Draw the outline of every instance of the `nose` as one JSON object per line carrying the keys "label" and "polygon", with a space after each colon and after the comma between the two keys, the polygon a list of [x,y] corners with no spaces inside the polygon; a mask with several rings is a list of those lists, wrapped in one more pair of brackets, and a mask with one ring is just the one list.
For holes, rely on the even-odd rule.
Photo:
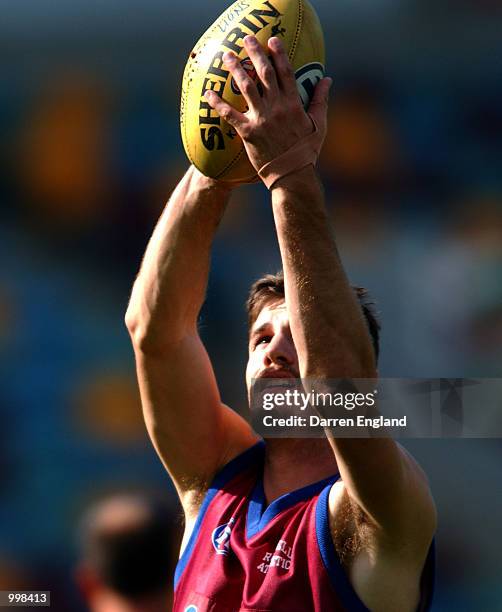
{"label": "nose", "polygon": [[264,360],[267,367],[274,364],[278,366],[291,366],[295,367],[297,363],[297,356],[296,349],[290,334],[288,334],[281,330],[274,335],[264,352]]}

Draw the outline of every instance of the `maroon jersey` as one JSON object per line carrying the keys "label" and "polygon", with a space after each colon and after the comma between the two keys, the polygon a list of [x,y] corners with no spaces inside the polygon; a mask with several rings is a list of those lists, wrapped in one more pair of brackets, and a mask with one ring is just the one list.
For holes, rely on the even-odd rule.
{"label": "maroon jersey", "polygon": [[[174,612],[336,612],[341,611],[368,612],[352,587],[337,557],[329,528],[328,501],[329,492],[338,475],[307,486],[282,496],[266,506],[262,477],[264,446],[262,442],[254,446],[232,461],[218,474],[206,495],[190,538],[176,569]],[[433,564],[431,557],[426,565]]]}

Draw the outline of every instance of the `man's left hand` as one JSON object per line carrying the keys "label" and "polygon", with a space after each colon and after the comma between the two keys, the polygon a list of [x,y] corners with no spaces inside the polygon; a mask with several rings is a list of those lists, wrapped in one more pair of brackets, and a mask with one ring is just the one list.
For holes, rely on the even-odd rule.
{"label": "man's left hand", "polygon": [[317,85],[307,113],[304,109],[298,91],[294,72],[282,42],[276,37],[269,39],[270,60],[255,37],[247,36],[244,40],[245,47],[256,70],[261,86],[260,91],[257,85],[242,66],[238,58],[231,52],[225,53],[224,60],[247,103],[248,111],[243,114],[224,101],[213,90],[208,90],[205,95],[208,102],[237,132],[243,141],[251,163],[257,171],[267,164],[281,155],[314,131],[313,119],[318,128],[320,143],[324,140],[327,124],[328,93],[332,82],[331,78],[324,78]]}

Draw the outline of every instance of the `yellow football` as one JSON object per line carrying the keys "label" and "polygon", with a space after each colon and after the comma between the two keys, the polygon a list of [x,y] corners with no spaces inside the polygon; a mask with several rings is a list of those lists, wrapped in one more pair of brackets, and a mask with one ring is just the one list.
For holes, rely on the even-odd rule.
{"label": "yellow football", "polygon": [[324,75],[325,53],[323,32],[317,14],[308,0],[237,0],[213,24],[200,39],[191,52],[184,73],[181,98],[180,121],[183,144],[189,160],[205,175],[230,182],[248,182],[256,179],[256,173],[249,161],[241,139],[230,125],[221,119],[216,111],[211,108],[203,94],[211,88],[229,103],[242,112],[246,111],[246,102],[224,64],[222,57],[226,51],[233,51],[240,59],[245,69],[252,71],[253,67],[244,48],[243,38],[248,35],[255,35],[261,44],[266,47],[268,39],[275,35],[281,38],[295,71],[299,94],[306,107],[317,83]]}

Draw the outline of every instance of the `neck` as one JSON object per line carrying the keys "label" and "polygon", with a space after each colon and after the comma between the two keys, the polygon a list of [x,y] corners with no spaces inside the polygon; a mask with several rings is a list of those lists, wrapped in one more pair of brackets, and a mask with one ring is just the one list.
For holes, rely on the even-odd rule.
{"label": "neck", "polygon": [[268,503],[284,494],[332,476],[337,473],[337,465],[335,457],[327,439],[268,439],[266,447],[264,469],[264,491]]}

